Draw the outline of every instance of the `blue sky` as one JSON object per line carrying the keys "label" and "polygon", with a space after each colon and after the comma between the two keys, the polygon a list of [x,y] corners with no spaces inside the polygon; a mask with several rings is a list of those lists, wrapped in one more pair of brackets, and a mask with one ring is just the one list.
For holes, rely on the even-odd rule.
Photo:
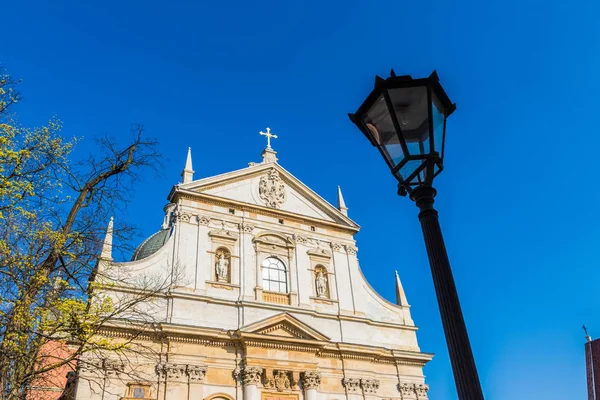
{"label": "blue sky", "polygon": [[159,228],[169,188],[179,181],[187,147],[192,146],[197,178],[237,169],[259,159],[265,140],[256,133],[268,126],[280,136],[273,144],[283,166],[332,203],[341,184],[351,217],[363,227],[357,236],[361,266],[372,285],[389,300],[394,298],[393,271],[399,269],[419,332],[420,348],[437,355],[425,369],[432,399],[456,399],[456,395],[416,209],[410,200],[396,196],[396,183],[378,154],[347,118],[370,92],[375,74],[386,75],[391,67],[401,74],[424,76],[436,68],[446,90],[459,107],[448,121],[445,170],[437,180],[437,205],[483,388],[488,399],[574,399],[586,396],[582,323],[587,324],[593,336],[600,336],[598,253],[600,249],[600,196],[597,155],[600,143],[597,127],[600,58],[599,3],[591,1],[329,1],[183,2],[131,1],[111,2],[12,1],[2,5],[3,35],[0,60],[15,75],[23,78],[24,101],[17,110],[24,124],[40,124],[56,113],[65,123],[65,134],[86,137],[77,152],[92,152],[94,135],[128,136],[131,123],[144,123],[147,133],[159,140],[166,160],[163,176],[140,181],[127,214],[116,216],[137,223],[146,237]]}

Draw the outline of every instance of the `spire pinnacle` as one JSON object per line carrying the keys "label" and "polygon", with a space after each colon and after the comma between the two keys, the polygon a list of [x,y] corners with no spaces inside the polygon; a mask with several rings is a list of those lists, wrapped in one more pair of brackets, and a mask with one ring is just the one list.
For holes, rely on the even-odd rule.
{"label": "spire pinnacle", "polygon": [[181,174],[184,185],[185,183],[193,182],[193,177],[194,171],[192,167],[191,147],[188,147],[188,149],[185,167]]}
{"label": "spire pinnacle", "polygon": [[406,296],[399,277],[398,271],[395,271],[396,283],[396,304],[400,306],[409,306]]}
{"label": "spire pinnacle", "polygon": [[338,184],[338,208],[343,215],[348,216],[348,209],[346,206],[341,190],[340,186]]}
{"label": "spire pinnacle", "polygon": [[113,222],[114,218],[111,216],[107,227],[104,241],[102,247],[100,258],[102,260],[113,261],[112,254],[113,230]]}

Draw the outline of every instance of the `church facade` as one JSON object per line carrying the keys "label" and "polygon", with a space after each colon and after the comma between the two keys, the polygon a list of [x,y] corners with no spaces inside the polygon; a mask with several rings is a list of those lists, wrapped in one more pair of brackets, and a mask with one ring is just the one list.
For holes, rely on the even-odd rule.
{"label": "church facade", "polygon": [[[131,340],[148,352],[134,352],[126,358],[94,360],[92,355],[81,361],[77,399],[244,400],[326,400],[427,399],[428,387],[424,381],[423,366],[434,356],[420,351],[408,302],[396,273],[396,304],[385,300],[367,282],[360,269],[354,237],[360,227],[350,219],[339,187],[337,208],[330,204],[279,165],[267,131],[269,144],[262,154],[262,161],[226,174],[194,180],[190,150],[182,176],[184,181],[171,189],[162,229],[140,245],[130,262],[116,263],[111,258],[111,226],[108,231],[99,265],[101,269],[127,271],[128,276],[171,276],[172,284],[168,291],[151,300],[152,321],[117,321],[100,333],[111,340]],[[133,339],[128,334],[134,324],[149,324],[154,334],[137,333]],[[130,290],[113,285],[108,291],[111,297]]]}

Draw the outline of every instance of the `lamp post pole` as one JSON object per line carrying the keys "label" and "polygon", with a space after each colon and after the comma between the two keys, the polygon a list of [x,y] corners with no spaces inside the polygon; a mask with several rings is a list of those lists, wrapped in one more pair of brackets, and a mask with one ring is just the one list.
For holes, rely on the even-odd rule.
{"label": "lamp post pole", "polygon": [[420,210],[419,219],[421,224],[440,312],[454,377],[459,400],[483,400],[483,395],[459,301],[439,222],[437,210],[433,207],[436,190],[430,186],[419,186],[413,190],[410,196]]}

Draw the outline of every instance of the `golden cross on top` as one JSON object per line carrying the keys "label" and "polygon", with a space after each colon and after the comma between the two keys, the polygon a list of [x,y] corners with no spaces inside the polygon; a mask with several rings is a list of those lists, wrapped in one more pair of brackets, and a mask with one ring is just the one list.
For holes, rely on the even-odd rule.
{"label": "golden cross on top", "polygon": [[266,130],[268,132],[264,132],[260,131],[259,134],[267,137],[267,149],[271,149],[270,141],[272,137],[273,138],[275,139],[279,137],[278,136],[270,132],[270,128],[267,127]]}

